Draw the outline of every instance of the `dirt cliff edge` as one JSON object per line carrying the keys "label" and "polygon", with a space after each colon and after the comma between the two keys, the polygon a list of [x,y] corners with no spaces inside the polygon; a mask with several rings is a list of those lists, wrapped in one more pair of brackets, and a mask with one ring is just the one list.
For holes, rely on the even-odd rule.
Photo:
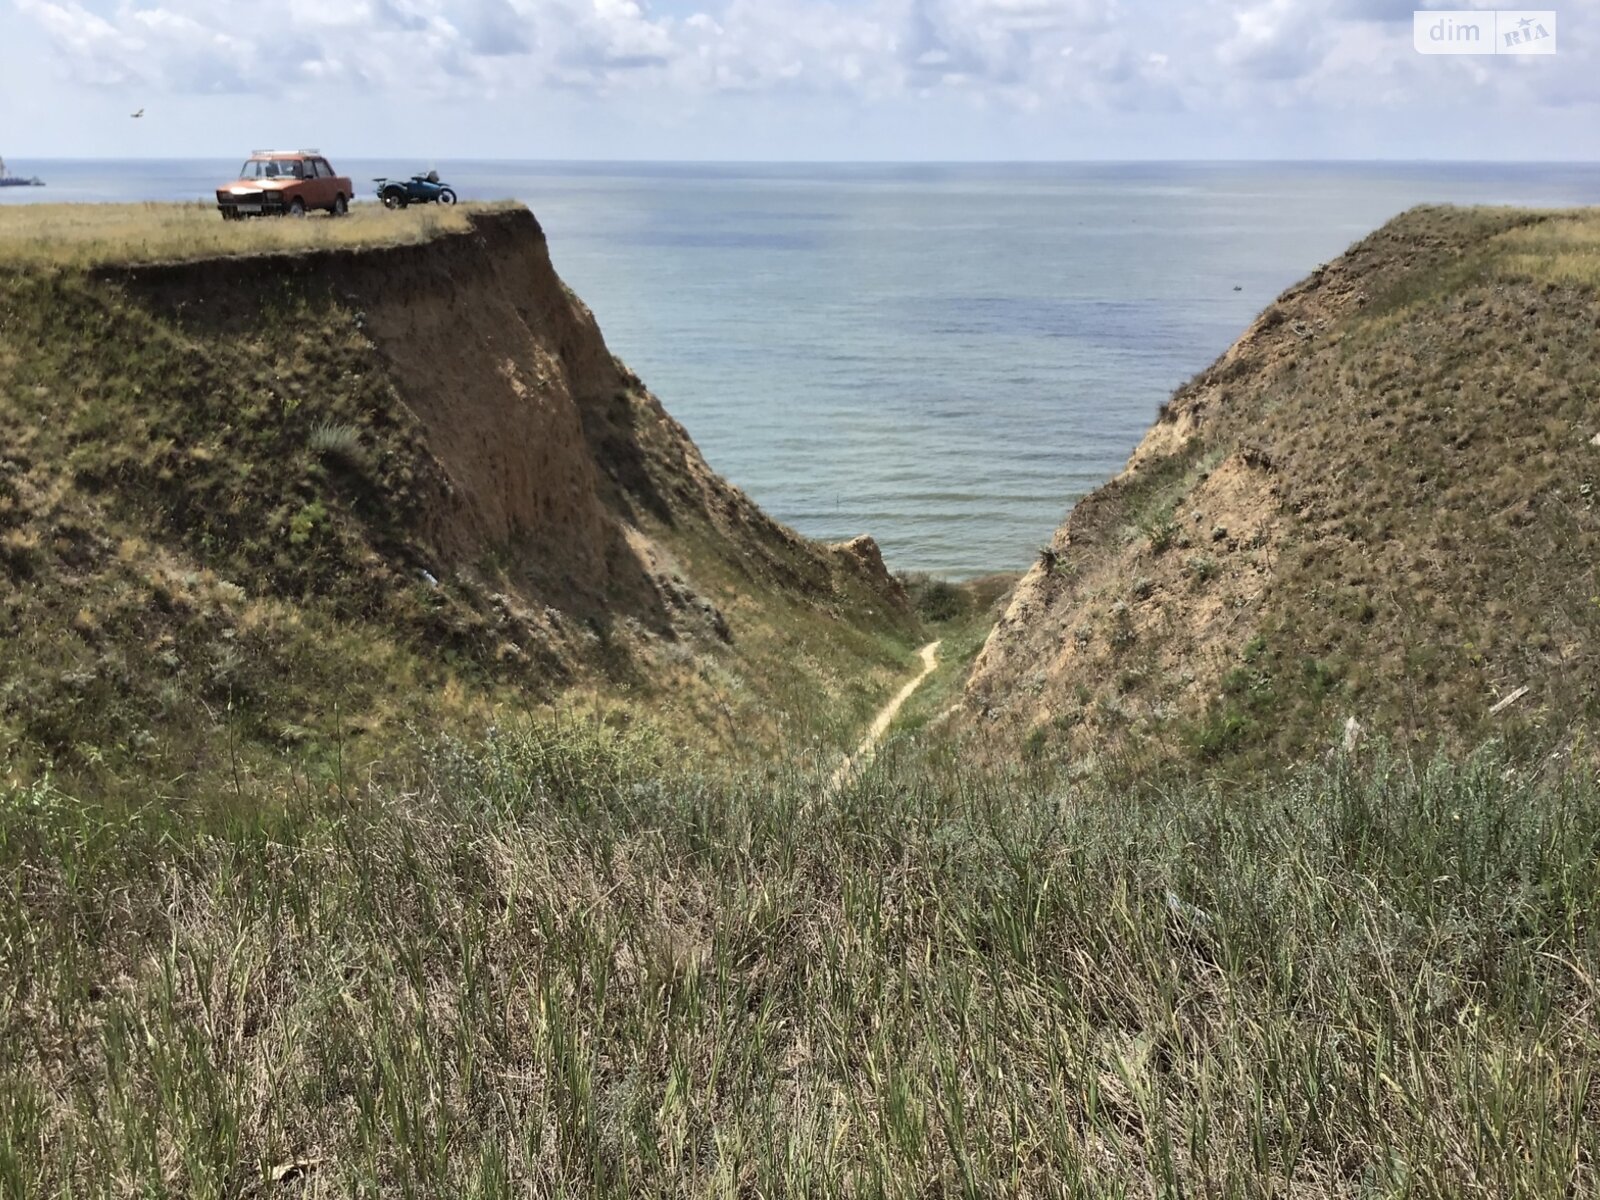
{"label": "dirt cliff edge", "polygon": [[[177,716],[196,734],[226,710],[264,741],[313,737],[339,708],[377,726],[444,696],[466,706],[577,693],[682,710],[684,727],[777,728],[808,693],[852,692],[826,719],[844,728],[898,672],[916,633],[904,596],[876,561],[836,553],[782,526],[708,467],[686,431],[606,345],[593,315],[556,277],[540,225],[525,208],[473,212],[467,227],[420,242],[62,270],[16,267],[0,274],[0,564],[16,674],[0,701],[0,736],[58,759],[104,741],[144,745]],[[56,636],[76,615],[85,632],[72,640]],[[727,713],[749,711],[744,727],[728,726]]]}

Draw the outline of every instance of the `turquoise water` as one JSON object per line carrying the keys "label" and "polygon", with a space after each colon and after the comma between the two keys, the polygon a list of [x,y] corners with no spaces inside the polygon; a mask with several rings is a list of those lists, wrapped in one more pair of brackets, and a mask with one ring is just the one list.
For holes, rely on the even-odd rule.
{"label": "turquoise water", "polygon": [[[1397,212],[1418,202],[1600,203],[1600,166],[1350,164],[947,166],[720,166],[439,163],[465,198],[514,196],[529,202],[546,227],[558,269],[595,310],[610,342],[689,428],[713,466],[802,533],[832,540],[872,532],[893,566],[959,576],[1025,566],[1076,500],[1118,470],[1173,388],[1217,357],[1276,294]],[[14,162],[14,172],[45,176],[49,188],[0,191],[0,201],[197,198],[237,163]],[[411,163],[334,161],[355,178],[404,172]]]}

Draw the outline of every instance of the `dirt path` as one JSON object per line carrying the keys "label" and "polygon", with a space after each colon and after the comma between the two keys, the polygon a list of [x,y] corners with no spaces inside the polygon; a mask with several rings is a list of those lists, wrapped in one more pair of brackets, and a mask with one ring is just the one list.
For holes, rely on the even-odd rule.
{"label": "dirt path", "polygon": [[922,648],[919,653],[924,666],[924,670],[905,686],[879,713],[869,728],[863,740],[854,753],[846,758],[830,780],[830,787],[836,789],[844,783],[864,761],[869,758],[903,706],[939,665],[937,654],[942,642],[937,641]]}

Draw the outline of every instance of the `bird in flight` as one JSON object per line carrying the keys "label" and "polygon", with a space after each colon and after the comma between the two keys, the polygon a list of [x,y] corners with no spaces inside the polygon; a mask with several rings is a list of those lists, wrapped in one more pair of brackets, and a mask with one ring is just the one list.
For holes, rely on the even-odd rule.
{"label": "bird in flight", "polygon": [[132,119],[142,119],[145,113],[144,108],[140,108],[139,110],[131,114]]}

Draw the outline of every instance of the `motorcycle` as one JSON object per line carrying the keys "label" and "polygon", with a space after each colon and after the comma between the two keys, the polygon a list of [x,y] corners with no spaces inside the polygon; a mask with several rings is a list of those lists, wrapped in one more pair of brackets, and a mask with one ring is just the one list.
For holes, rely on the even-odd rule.
{"label": "motorcycle", "polygon": [[414,203],[438,203],[444,205],[454,205],[457,201],[457,195],[451,187],[441,182],[437,171],[430,171],[425,174],[417,174],[404,181],[390,179],[386,177],[378,177],[373,181],[378,184],[377,195],[385,207],[392,210],[405,208]]}

